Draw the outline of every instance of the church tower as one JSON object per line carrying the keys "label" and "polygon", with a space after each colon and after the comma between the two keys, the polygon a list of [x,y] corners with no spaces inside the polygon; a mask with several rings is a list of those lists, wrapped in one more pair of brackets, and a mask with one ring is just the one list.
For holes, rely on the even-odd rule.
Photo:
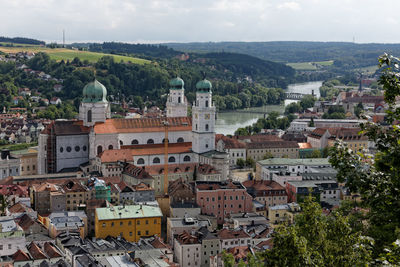
{"label": "church tower", "polygon": [[200,154],[208,151],[215,150],[215,117],[216,109],[212,101],[212,85],[210,81],[205,79],[196,83],[196,100],[193,104],[192,111],[192,131],[193,135],[192,142],[192,148],[193,152]]}
{"label": "church tower", "polygon": [[184,93],[184,82],[181,78],[177,77],[170,81],[170,90],[166,104],[167,112],[166,116],[169,117],[187,117],[187,104]]}
{"label": "church tower", "polygon": [[107,91],[104,85],[96,80],[93,82],[91,82],[86,85],[83,90],[83,99],[81,102],[79,109],[79,119],[83,121],[83,126],[93,126],[97,122],[105,122],[106,119],[111,117],[110,106],[106,98],[107,94]]}

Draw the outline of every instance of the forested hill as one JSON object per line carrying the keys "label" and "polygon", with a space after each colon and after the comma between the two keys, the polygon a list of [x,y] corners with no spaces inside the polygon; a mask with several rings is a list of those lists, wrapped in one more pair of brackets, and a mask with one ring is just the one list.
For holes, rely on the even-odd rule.
{"label": "forested hill", "polygon": [[379,44],[375,43],[365,44],[361,44],[345,42],[307,42],[285,41],[278,41],[276,42],[215,42],[193,43],[170,43],[162,44],[174,49],[185,52],[207,53],[212,52],[229,52],[246,54],[261,58],[262,59],[285,63],[290,62],[314,62],[330,60],[334,60],[337,67],[350,65],[367,66],[376,65],[377,57],[386,52],[393,54],[400,54],[400,44]]}
{"label": "forested hill", "polygon": [[162,45],[140,44],[134,44],[115,42],[105,42],[103,43],[95,43],[89,44],[89,50],[94,52],[98,52],[116,54],[132,54],[138,56],[149,58],[171,58],[181,54],[181,52],[176,51],[172,49]]}
{"label": "forested hill", "polygon": [[41,45],[45,45],[45,42],[43,41],[38,40],[34,39],[21,37],[17,37],[13,38],[5,37],[0,36],[0,42],[10,43],[21,44]]}

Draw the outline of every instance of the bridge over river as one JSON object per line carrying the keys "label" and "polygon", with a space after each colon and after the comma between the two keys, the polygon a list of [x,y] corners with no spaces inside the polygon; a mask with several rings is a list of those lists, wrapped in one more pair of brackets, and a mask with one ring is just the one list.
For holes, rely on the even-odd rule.
{"label": "bridge over river", "polygon": [[285,100],[301,100],[304,96],[309,95],[314,95],[312,94],[307,94],[291,92],[285,92]]}

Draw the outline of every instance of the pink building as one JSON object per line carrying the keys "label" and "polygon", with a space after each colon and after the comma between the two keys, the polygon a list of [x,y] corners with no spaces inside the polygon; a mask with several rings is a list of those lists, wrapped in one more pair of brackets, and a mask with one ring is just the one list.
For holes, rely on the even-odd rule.
{"label": "pink building", "polygon": [[239,182],[231,181],[226,181],[219,182],[211,181],[196,181],[196,203],[200,206],[202,214],[214,216],[217,218],[217,224],[224,224],[224,219],[232,213],[252,212],[252,197],[246,192],[246,188]]}

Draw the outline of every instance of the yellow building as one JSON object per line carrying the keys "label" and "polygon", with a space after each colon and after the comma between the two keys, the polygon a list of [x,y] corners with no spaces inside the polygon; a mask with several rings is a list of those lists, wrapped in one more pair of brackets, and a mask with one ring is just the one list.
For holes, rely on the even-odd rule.
{"label": "yellow building", "polygon": [[285,222],[287,222],[290,224],[292,224],[294,220],[294,217],[296,213],[300,212],[300,206],[296,203],[287,203],[289,204],[279,205],[273,206],[268,208],[269,212],[268,213],[268,219],[271,224],[277,224]]}
{"label": "yellow building", "polygon": [[11,152],[12,156],[19,158],[20,158],[20,175],[36,175],[37,173],[37,159],[38,151],[36,147],[32,147],[27,149],[16,151]]}
{"label": "yellow building", "polygon": [[155,235],[161,236],[161,220],[163,216],[159,207],[143,205],[129,205],[125,206],[117,206],[102,208],[96,208],[95,217],[95,238],[105,238],[108,236],[117,237],[119,236],[131,242],[137,242],[142,237],[149,237]]}

